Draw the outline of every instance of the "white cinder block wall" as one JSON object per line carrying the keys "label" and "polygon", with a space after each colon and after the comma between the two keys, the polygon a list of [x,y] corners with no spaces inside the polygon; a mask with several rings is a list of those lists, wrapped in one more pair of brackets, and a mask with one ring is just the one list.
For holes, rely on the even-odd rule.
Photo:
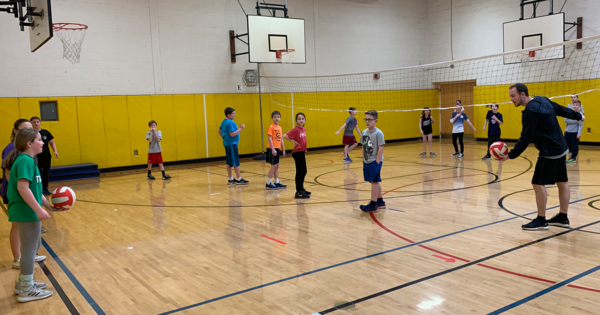
{"label": "white cinder block wall", "polygon": [[[427,7],[427,63],[431,63],[475,57],[503,52],[503,40],[502,26],[503,22],[518,20],[520,16],[520,0],[427,0]],[[600,34],[600,0],[568,0],[563,10],[567,22],[575,22],[578,17],[583,17],[584,21],[583,37],[588,37]],[[547,15],[549,11],[548,2],[541,2],[537,12],[538,16]],[[554,12],[558,13],[563,5],[564,0],[554,0]],[[567,40],[576,39],[576,28],[572,28],[566,35]],[[527,5],[525,12],[525,18],[532,17],[532,5]]]}
{"label": "white cinder block wall", "polygon": [[[81,63],[73,65],[62,59],[62,45],[57,36],[35,53],[30,53],[28,33],[19,31],[17,20],[7,14],[0,15],[0,97],[115,95],[209,93],[232,93],[236,84],[242,84],[241,77],[245,69],[256,69],[256,64],[249,64],[246,56],[239,56],[236,64],[230,63],[228,31],[232,29],[241,34],[246,32],[246,18],[237,0],[53,0],[53,22],[75,22],[90,25],[82,49]],[[423,61],[426,52],[427,6],[426,1],[400,0],[288,0],[291,17],[304,18],[306,22],[307,64],[284,70],[281,65],[266,64],[260,67],[263,75],[314,75],[358,72],[413,65]],[[256,0],[239,0],[248,14],[256,14]],[[246,50],[242,42],[237,42],[238,53]],[[257,92],[255,88],[244,92]]]}

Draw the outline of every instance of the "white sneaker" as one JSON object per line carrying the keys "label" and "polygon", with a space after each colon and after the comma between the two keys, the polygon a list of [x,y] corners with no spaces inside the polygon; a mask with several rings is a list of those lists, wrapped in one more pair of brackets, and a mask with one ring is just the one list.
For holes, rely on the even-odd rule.
{"label": "white sneaker", "polygon": [[[33,284],[35,288],[39,289],[43,289],[47,287],[47,284],[43,282],[39,282],[35,280],[33,280]],[[20,294],[20,282],[15,282],[15,285],[14,294]]]}
{"label": "white sneaker", "polygon": [[53,291],[39,289],[34,286],[32,286],[32,287],[29,291],[25,292],[19,294],[18,299],[19,302],[27,302],[31,301],[38,300],[50,297],[53,293]]}
{"label": "white sneaker", "polygon": [[40,262],[45,260],[46,258],[46,256],[44,255],[36,255],[35,260],[35,262]]}
{"label": "white sneaker", "polygon": [[[45,260],[46,258],[46,256],[42,255],[36,255],[35,259],[35,262],[41,262]],[[20,257],[17,261],[13,261],[12,269],[20,269]]]}

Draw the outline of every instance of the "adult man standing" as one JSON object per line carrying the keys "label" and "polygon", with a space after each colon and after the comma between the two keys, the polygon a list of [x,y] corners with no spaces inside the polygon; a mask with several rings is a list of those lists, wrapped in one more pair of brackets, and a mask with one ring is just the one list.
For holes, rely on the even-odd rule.
{"label": "adult man standing", "polygon": [[[579,113],[551,101],[545,97],[537,96],[531,99],[526,85],[518,82],[509,88],[510,99],[516,107],[521,106],[526,107],[522,112],[522,130],[520,138],[513,149],[505,156],[499,160],[503,161],[517,158],[527,147],[532,142],[539,151],[539,155],[532,180],[533,188],[535,192],[538,216],[529,223],[522,226],[523,230],[547,230],[549,225],[569,227],[570,225],[567,215],[570,195],[565,159],[568,152],[568,148],[556,116],[584,121],[585,117]],[[545,185],[554,185],[558,185],[560,205],[560,212],[548,221],[545,217],[547,198],[547,193]]]}

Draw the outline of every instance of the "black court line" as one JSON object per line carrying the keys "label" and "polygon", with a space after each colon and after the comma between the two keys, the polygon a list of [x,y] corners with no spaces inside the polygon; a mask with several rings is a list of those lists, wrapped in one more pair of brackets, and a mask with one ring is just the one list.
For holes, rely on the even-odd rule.
{"label": "black court line", "polygon": [[60,297],[63,302],[71,314],[76,315],[80,314],[60,285],[54,276],[50,271],[43,261],[38,263],[51,283],[55,291]]}
{"label": "black court line", "polygon": [[459,266],[434,274],[382,291],[359,299],[354,300],[320,312],[313,314],[314,315],[323,315],[375,298],[401,289],[451,273],[465,268],[470,266],[479,264],[486,261],[515,251],[547,240],[589,227],[594,225],[600,223],[600,220],[598,220],[581,226],[552,235],[527,243],[509,249]]}
{"label": "black court line", "polygon": [[[506,198],[513,195],[524,192],[528,191],[532,191],[534,189],[525,189],[527,190],[522,190],[511,193],[504,196],[499,199],[498,204],[502,210],[503,209],[506,212],[512,215],[522,218],[522,219],[531,220],[531,219],[526,217],[526,215],[521,215],[509,210],[505,207],[503,203]],[[596,187],[600,186],[600,185],[570,185],[570,187]],[[593,206],[593,203],[600,200],[589,201],[588,206],[589,206],[594,209],[599,210],[600,210],[599,208]],[[592,234],[596,234],[600,235],[600,232],[597,232],[585,230],[581,230],[580,232],[583,232]],[[569,227],[556,226],[556,227],[560,228],[569,229],[573,229]],[[555,186],[551,187],[547,187],[547,189],[554,188],[558,188]]]}

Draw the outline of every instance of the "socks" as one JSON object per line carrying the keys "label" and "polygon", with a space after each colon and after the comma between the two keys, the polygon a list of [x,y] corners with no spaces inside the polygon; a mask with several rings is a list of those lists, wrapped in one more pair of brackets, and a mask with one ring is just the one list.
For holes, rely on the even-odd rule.
{"label": "socks", "polygon": [[151,175],[151,170],[148,170],[148,175]]}
{"label": "socks", "polygon": [[268,180],[267,184],[272,184],[272,178],[268,178]]}
{"label": "socks", "polygon": [[240,177],[236,180],[241,181],[242,179],[242,177]]}
{"label": "socks", "polygon": [[369,207],[370,206],[372,208],[377,206],[377,202],[376,201],[372,201],[371,199]]}
{"label": "socks", "polygon": [[161,171],[163,176],[165,176],[165,171],[163,170]]}
{"label": "socks", "polygon": [[29,275],[21,275],[20,273],[18,280],[18,281],[20,284],[20,291],[23,292],[28,292],[31,288],[33,285],[33,274]]}
{"label": "socks", "polygon": [[280,183],[279,180],[279,178],[276,178],[275,181],[276,185],[278,183]]}
{"label": "socks", "polygon": [[234,179],[234,177],[230,177],[229,180],[233,181]]}
{"label": "socks", "polygon": [[377,201],[377,203],[383,203],[383,198],[378,198]]}
{"label": "socks", "polygon": [[546,219],[546,217],[545,216],[541,216],[537,215],[539,216],[536,218],[541,219],[545,221]]}

